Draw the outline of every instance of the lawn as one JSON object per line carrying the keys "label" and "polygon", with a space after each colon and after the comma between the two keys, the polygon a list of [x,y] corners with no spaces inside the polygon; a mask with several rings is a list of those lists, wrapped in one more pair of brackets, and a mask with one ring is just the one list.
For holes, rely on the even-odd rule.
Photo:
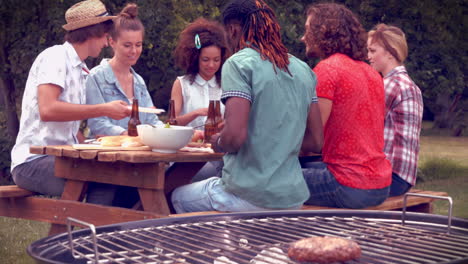
{"label": "lawn", "polygon": [[11,264],[24,264],[35,263],[32,258],[30,258],[26,251],[27,246],[34,241],[46,236],[47,236],[50,225],[45,223],[34,221],[25,220],[2,217],[0,217],[0,263]]}
{"label": "lawn", "polygon": [[[433,136],[421,136],[421,148],[419,165],[420,171],[418,178],[417,188],[437,191],[445,191],[452,197],[454,204],[454,208],[453,215],[459,217],[468,218],[468,137],[455,138],[451,137]],[[435,213],[447,215],[448,210],[448,202],[435,202]]]}
{"label": "lawn", "polygon": [[[420,170],[417,188],[438,191],[445,191],[453,198],[454,204],[454,216],[464,218],[468,218],[468,180],[468,137],[456,138],[438,136],[421,136]],[[33,221],[15,219],[0,217],[0,263],[24,264],[35,263],[26,253],[27,246],[34,241],[43,237],[47,236],[49,224]],[[435,213],[440,214],[447,214],[448,208],[448,203],[444,201],[442,202],[437,202],[435,208]]]}

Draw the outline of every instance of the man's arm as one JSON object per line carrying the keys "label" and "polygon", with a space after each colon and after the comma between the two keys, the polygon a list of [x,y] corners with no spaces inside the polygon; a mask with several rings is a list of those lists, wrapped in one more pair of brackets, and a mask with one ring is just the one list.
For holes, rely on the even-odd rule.
{"label": "man's arm", "polygon": [[322,122],[321,109],[319,108],[319,104],[315,103],[311,103],[308,115],[306,128],[302,144],[301,150],[305,152],[321,153],[322,148],[323,144],[323,127]]}
{"label": "man's arm", "polygon": [[128,116],[130,113],[126,103],[122,101],[115,101],[103,104],[93,105],[85,105],[68,103],[58,100],[59,97],[62,91],[62,88],[53,84],[43,84],[38,86],[38,102],[40,117],[42,121],[67,121],[82,120],[102,116],[107,116],[114,119],[119,120]]}
{"label": "man's arm", "polygon": [[[234,153],[238,151],[244,143],[247,137],[249,115],[251,104],[249,100],[243,98],[237,97],[231,97],[227,99],[225,107],[225,112],[224,127],[221,133],[213,137],[211,142],[214,147],[215,151],[219,152],[221,151],[223,152]],[[218,142],[218,135],[220,139]]]}

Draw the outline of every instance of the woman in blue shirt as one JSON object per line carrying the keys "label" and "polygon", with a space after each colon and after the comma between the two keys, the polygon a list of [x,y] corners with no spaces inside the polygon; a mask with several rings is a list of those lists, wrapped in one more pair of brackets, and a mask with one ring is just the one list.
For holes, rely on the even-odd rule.
{"label": "woman in blue shirt", "polygon": [[[131,105],[133,97],[138,99],[139,106],[146,107],[154,107],[143,78],[134,71],[132,67],[138,60],[142,52],[144,32],[144,27],[137,15],[138,12],[136,4],[128,4],[114,21],[115,25],[110,34],[109,43],[114,52],[114,56],[110,59],[105,59],[97,66],[91,70],[86,82],[86,98],[87,104],[98,104],[118,100],[126,101]],[[88,125],[93,135],[126,135],[129,117],[120,120],[116,120],[106,117],[93,118],[88,120]],[[155,114],[145,113],[140,113],[140,121],[144,124],[153,124],[162,123]]]}
{"label": "woman in blue shirt", "polygon": [[[138,8],[136,4],[127,4],[114,21],[114,26],[110,33],[109,43],[114,52],[114,56],[110,59],[104,59],[99,66],[92,69],[86,80],[86,100],[87,104],[99,104],[117,100],[121,100],[131,104],[133,97],[139,100],[139,106],[146,107],[154,107],[143,78],[135,72],[132,67],[138,60],[142,51],[144,32],[144,27],[140,20],[137,16]],[[92,196],[88,195],[87,200],[94,201],[99,201],[100,204],[127,207],[131,207],[138,199],[138,194],[136,188],[127,187],[100,183],[91,183],[88,188],[92,191]],[[96,136],[109,135],[126,135],[128,126],[129,117],[120,120],[116,120],[106,117],[100,117],[96,118],[88,119],[88,125],[92,134]],[[145,124],[155,124],[162,123],[155,114],[140,113],[140,121]]]}

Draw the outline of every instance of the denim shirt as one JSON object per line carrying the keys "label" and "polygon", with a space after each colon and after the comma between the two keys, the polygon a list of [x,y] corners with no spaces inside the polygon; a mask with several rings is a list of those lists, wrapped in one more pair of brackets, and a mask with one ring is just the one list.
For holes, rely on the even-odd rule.
{"label": "denim shirt", "polygon": [[[101,104],[117,100],[121,100],[129,104],[133,103],[127,97],[117,79],[109,63],[109,59],[103,59],[100,64],[92,69],[86,80],[86,104]],[[92,118],[88,119],[88,125],[92,135],[119,135],[126,131],[128,127],[129,116],[120,120],[115,120],[104,116],[102,117]],[[130,69],[133,75],[134,89],[134,98],[138,99],[139,107],[152,107],[154,106],[143,78],[134,71],[132,67]],[[140,112],[139,114],[140,120],[142,124],[163,124],[154,113],[144,113]]]}

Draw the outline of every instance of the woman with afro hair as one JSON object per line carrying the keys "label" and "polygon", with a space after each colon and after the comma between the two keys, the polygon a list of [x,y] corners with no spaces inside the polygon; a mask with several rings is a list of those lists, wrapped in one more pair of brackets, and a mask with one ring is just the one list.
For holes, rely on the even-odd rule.
{"label": "woman with afro hair", "polygon": [[[194,127],[201,126],[205,123],[208,110],[209,100],[220,100],[221,92],[220,84],[221,82],[221,66],[229,55],[225,33],[223,26],[216,22],[202,18],[198,18],[181,32],[174,54],[176,65],[185,71],[185,75],[177,77],[172,87],[171,98],[174,102],[175,113],[178,125],[186,125]],[[221,112],[224,113],[224,106],[221,104]]]}

